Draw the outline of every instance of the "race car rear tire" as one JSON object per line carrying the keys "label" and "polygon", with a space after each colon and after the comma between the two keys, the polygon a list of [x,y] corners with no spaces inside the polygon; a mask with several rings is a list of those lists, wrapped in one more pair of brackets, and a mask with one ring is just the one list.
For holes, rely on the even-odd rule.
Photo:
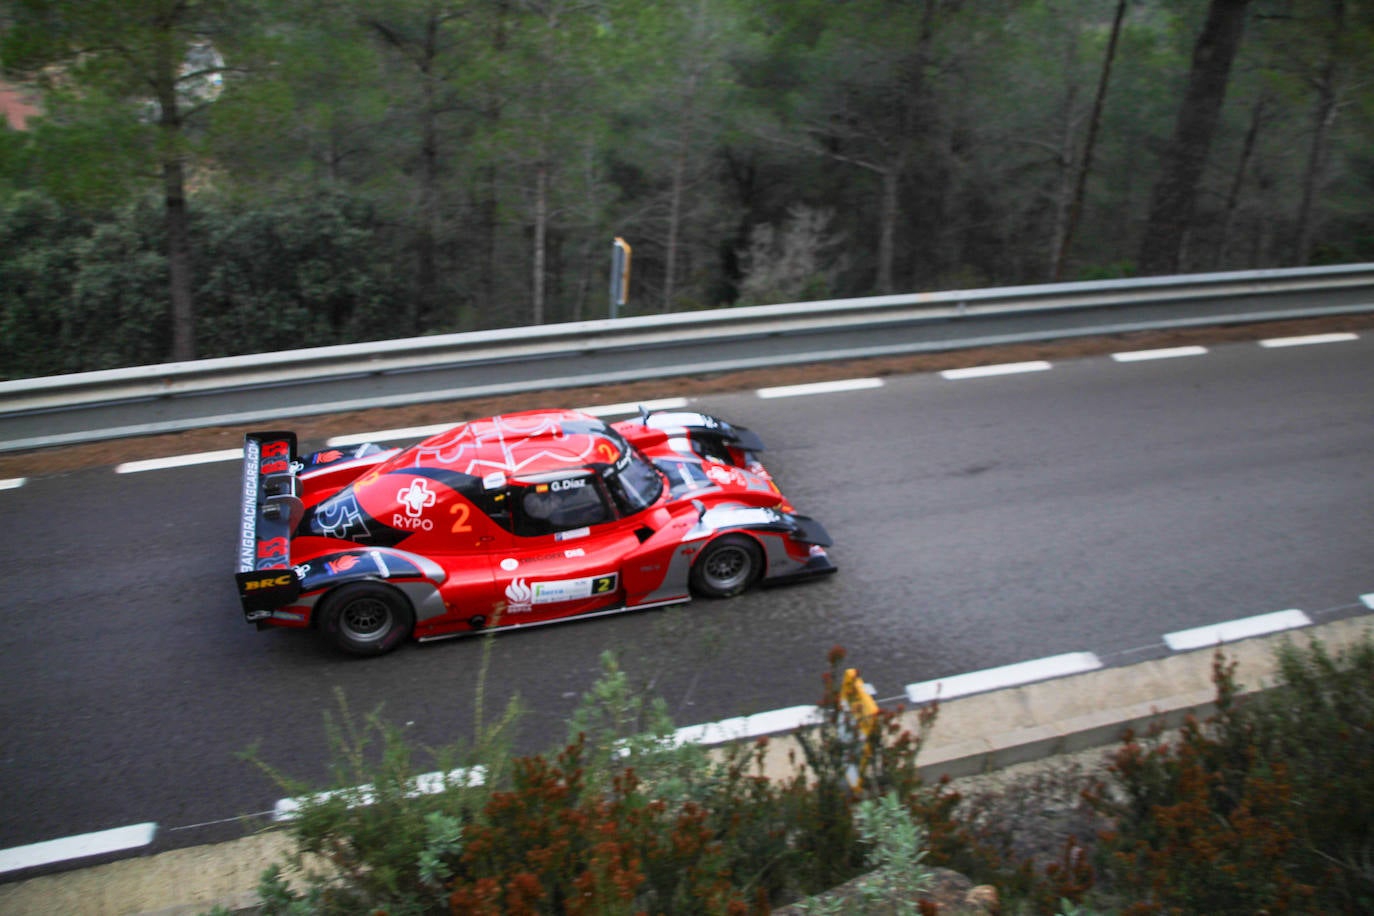
{"label": "race car rear tire", "polygon": [[395,589],[379,582],[356,582],[341,586],[325,596],[321,610],[320,624],[322,632],[339,649],[350,654],[362,656],[380,655],[393,649],[409,635],[414,625],[414,613],[407,599]]}
{"label": "race car rear tire", "polygon": [[763,554],[758,544],[749,536],[735,534],[719,537],[709,543],[692,566],[690,580],[692,591],[701,596],[712,598],[728,598],[742,593],[760,577],[764,570]]}

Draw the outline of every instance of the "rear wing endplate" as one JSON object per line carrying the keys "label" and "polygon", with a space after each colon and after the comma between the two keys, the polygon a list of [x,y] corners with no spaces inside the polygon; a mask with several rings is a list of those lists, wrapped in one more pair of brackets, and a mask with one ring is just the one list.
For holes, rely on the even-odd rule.
{"label": "rear wing endplate", "polygon": [[297,476],[297,440],[293,431],[251,432],[245,436],[241,503],[241,521],[236,580],[245,615],[251,620],[269,616],[271,609],[289,603],[299,595],[300,583],[292,567],[290,552],[291,536],[303,513]]}

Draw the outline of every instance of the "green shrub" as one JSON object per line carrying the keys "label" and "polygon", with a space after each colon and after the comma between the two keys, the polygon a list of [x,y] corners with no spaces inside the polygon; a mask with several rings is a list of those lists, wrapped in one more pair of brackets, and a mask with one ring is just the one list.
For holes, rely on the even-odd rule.
{"label": "green shrub", "polygon": [[[487,785],[502,778],[510,757],[507,738],[519,711],[514,703],[496,724],[480,730],[470,750],[458,745],[429,751],[430,763],[422,768],[400,729],[384,721],[377,709],[357,720],[340,694],[340,716],[325,716],[331,749],[331,784],[325,792],[283,774],[249,751],[245,756],[273,777],[282,790],[301,803],[288,827],[296,846],[286,865],[274,865],[264,874],[259,890],[266,916],[297,916],[301,914],[350,914],[380,910],[396,915],[443,912],[447,908],[448,886],[465,847],[467,827],[491,794]],[[432,770],[442,775],[441,788],[419,781],[422,775]],[[289,875],[299,876],[302,891],[291,889]]]}
{"label": "green shrub", "polygon": [[1374,900],[1374,792],[1368,774],[1374,759],[1374,646],[1368,638],[1339,658],[1332,658],[1318,642],[1301,649],[1288,643],[1279,653],[1279,686],[1241,702],[1233,663],[1218,651],[1213,661],[1217,711],[1204,722],[1191,717],[1173,738],[1156,729],[1143,740],[1130,735],[1111,760],[1110,779],[1091,790],[1089,800],[1113,820],[1114,828],[1100,839],[1105,888],[1132,913],[1246,914],[1290,911],[1336,913],[1369,912]]}

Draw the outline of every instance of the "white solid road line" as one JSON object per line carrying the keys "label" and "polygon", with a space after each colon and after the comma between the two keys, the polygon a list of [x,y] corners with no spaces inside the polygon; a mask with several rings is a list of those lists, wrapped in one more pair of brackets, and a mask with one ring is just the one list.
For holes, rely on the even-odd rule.
{"label": "white solid road line", "polygon": [[115,473],[124,474],[167,469],[234,460],[242,460],[243,450],[240,448],[183,455],[164,458],[121,463],[115,467]]}
{"label": "white solid road line", "polygon": [[1124,352],[1110,354],[1113,360],[1119,362],[1131,362],[1205,355],[1209,352],[1204,346],[1185,346],[1181,347]]}
{"label": "white solid road line", "polygon": [[1310,625],[1312,621],[1302,610],[1291,609],[1167,634],[1163,639],[1172,651],[1183,651],[1213,646],[1218,644]]}
{"label": "white solid road line", "polygon": [[943,378],[950,380],[957,380],[990,377],[1048,370],[1052,368],[1052,363],[1045,361],[1030,361],[1015,363],[999,364],[958,369],[945,370],[940,373]]}
{"label": "white solid road line", "polygon": [[[480,765],[468,768],[457,768],[446,772],[438,771],[422,774],[414,778],[414,788],[408,793],[409,797],[436,794],[450,787],[465,786],[481,786],[485,784],[486,769]],[[350,807],[371,805],[375,800],[373,785],[368,784],[349,789],[323,792],[308,796],[300,796],[278,800],[274,806],[272,819],[277,822],[292,820],[297,816],[302,805],[308,801],[322,802],[341,795],[356,794]]]}
{"label": "white solid road line", "polygon": [[0,490],[11,489],[15,489],[25,485],[27,478],[16,478],[0,480]]}
{"label": "white solid road line", "polygon": [[1259,346],[1267,348],[1277,348],[1352,341],[1360,339],[1356,333],[1331,333],[1324,334],[1261,340]]}
{"label": "white solid road line", "polygon": [[76,859],[128,850],[148,845],[152,842],[158,829],[154,822],[134,825],[0,850],[0,874]]}
{"label": "white solid road line", "polygon": [[878,378],[860,378],[854,379],[765,388],[756,390],[756,396],[763,399],[771,399],[845,392],[883,387],[884,381]]}
{"label": "white solid road line", "polygon": [[905,690],[910,703],[921,703],[1011,687],[1094,670],[1103,667],[1100,659],[1092,652],[1076,652],[958,675],[947,678],[907,685]]}
{"label": "white solid road line", "polygon": [[675,743],[681,745],[692,743],[710,745],[751,738],[787,731],[818,723],[820,712],[818,707],[811,705],[785,708],[677,729],[674,736]]}
{"label": "white solid road line", "polygon": [[[677,729],[672,740],[679,746],[691,743],[713,745],[790,731],[820,722],[820,709],[813,705],[780,709]],[[352,805],[371,805],[375,799],[372,785],[362,785],[351,789],[322,792],[311,796],[302,796],[280,799],[274,804],[272,819],[279,822],[295,819],[306,801],[323,801],[347,793],[354,795]],[[432,772],[416,777],[412,795],[434,794],[453,784],[476,786],[484,784],[486,773],[484,768],[460,768],[447,772]]]}
{"label": "white solid road line", "polygon": [[1361,595],[1361,602],[1367,607],[1374,610],[1374,593]]}

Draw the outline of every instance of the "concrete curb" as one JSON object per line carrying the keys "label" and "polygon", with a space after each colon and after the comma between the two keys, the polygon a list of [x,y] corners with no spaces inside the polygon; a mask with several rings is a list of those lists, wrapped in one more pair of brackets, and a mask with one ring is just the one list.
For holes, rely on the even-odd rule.
{"label": "concrete curb", "polygon": [[[946,701],[921,753],[923,776],[959,778],[1114,744],[1128,728],[1141,733],[1156,721],[1173,728],[1189,714],[1204,716],[1213,709],[1212,649],[1199,649],[1131,665],[1105,669]],[[291,849],[285,831],[273,831],[225,843],[182,849],[0,885],[0,912],[14,916],[188,916],[220,906],[233,912],[253,912],[259,876],[269,863],[283,861]],[[1374,633],[1374,617],[1367,615],[1227,644],[1225,655],[1236,663],[1242,694],[1272,687],[1276,675],[1275,649],[1286,640],[1302,646],[1315,639],[1334,654]],[[771,739],[765,766],[779,774],[790,772],[789,754],[798,747],[790,736]],[[907,711],[912,728],[917,712]]]}

